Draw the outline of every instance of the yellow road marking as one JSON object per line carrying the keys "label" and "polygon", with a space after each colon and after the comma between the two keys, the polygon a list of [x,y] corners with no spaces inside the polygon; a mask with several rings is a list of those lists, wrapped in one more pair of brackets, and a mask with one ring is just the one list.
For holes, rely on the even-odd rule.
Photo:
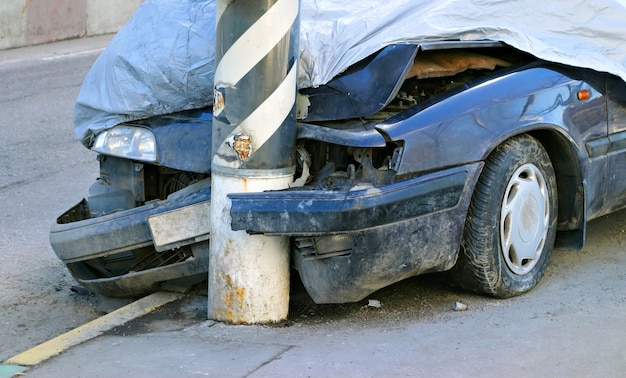
{"label": "yellow road marking", "polygon": [[142,316],[153,311],[166,304],[181,298],[185,294],[164,292],[156,292],[129,304],[110,313],[52,339],[4,361],[3,364],[10,365],[33,366],[61,353],[70,348],[90,339],[94,338],[115,327]]}

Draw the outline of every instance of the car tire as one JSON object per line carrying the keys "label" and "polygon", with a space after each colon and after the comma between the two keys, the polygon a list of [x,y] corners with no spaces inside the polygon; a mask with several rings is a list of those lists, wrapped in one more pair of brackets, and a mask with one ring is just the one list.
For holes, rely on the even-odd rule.
{"label": "car tire", "polygon": [[512,297],[529,291],[540,281],[547,267],[556,234],[557,200],[557,187],[553,168],[547,152],[537,140],[528,135],[521,135],[505,142],[496,148],[487,159],[474,191],[467,216],[458,260],[452,271],[452,276],[461,287],[467,290],[500,298]]}

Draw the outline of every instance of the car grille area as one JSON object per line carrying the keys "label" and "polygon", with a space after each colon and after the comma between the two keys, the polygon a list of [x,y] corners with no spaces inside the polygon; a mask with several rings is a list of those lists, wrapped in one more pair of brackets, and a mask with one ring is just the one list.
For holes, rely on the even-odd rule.
{"label": "car grille area", "polygon": [[151,245],[150,247],[140,248],[135,250],[112,254],[108,256],[67,264],[68,268],[72,273],[76,277],[83,280],[90,280],[102,278],[110,278],[124,275],[133,272],[138,272],[182,262],[194,256],[190,247],[183,247],[173,250],[162,252],[157,252]]}

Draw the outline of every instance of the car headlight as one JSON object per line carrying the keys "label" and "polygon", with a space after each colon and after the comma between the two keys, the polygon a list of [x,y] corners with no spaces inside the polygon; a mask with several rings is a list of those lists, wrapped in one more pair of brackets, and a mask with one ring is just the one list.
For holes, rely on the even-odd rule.
{"label": "car headlight", "polygon": [[149,129],[137,127],[121,125],[116,126],[97,135],[95,142],[92,148],[92,150],[102,154],[149,162],[156,162],[157,155],[155,138],[153,134]]}

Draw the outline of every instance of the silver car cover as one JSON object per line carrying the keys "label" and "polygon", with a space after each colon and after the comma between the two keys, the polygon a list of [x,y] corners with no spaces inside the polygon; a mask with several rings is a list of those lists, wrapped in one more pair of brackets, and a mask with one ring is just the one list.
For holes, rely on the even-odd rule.
{"label": "silver car cover", "polygon": [[[532,0],[510,1],[486,0],[363,0],[350,2],[342,0],[301,0],[301,27],[299,85],[305,87],[323,85],[350,66],[387,45],[452,39],[501,41],[545,60],[612,73],[626,80],[626,0]],[[76,101],[74,120],[76,135],[86,146],[90,146],[96,134],[121,122],[211,105],[213,90],[215,29],[215,0],[146,0],[139,7],[131,19],[117,34],[89,71]]]}

